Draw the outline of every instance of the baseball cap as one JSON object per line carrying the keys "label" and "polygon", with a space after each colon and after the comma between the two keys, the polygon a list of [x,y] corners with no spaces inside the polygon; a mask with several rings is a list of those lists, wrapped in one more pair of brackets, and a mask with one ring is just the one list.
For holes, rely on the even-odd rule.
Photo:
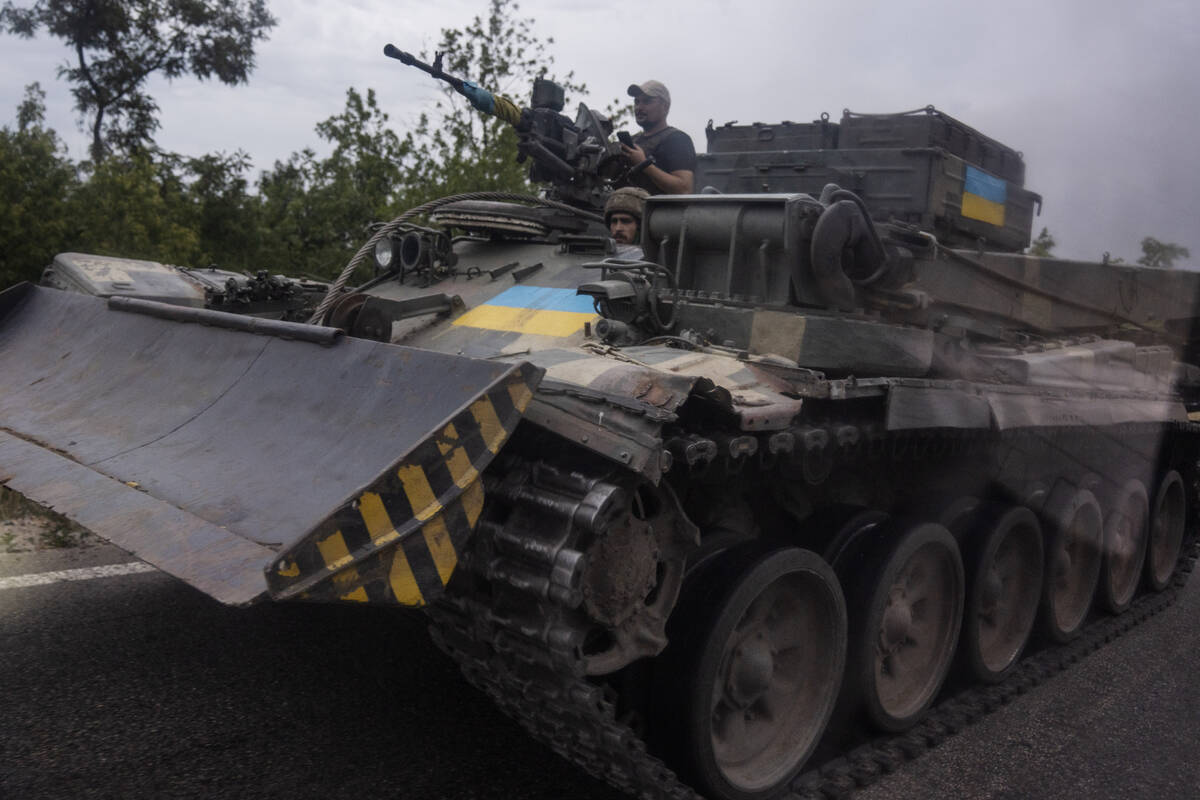
{"label": "baseball cap", "polygon": [[641,84],[632,84],[627,88],[628,95],[635,98],[642,95],[661,98],[669,105],[671,101],[669,92],[667,88],[662,82],[655,80],[648,80]]}

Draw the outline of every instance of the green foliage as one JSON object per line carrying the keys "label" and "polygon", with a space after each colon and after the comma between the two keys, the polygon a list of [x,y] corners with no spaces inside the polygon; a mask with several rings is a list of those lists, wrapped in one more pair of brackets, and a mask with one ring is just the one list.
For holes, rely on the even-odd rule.
{"label": "green foliage", "polygon": [[70,241],[71,222],[65,200],[78,186],[76,172],[55,132],[44,127],[44,93],[35,82],[26,87],[26,95],[18,110],[17,129],[0,128],[0,288],[25,280],[37,281],[42,270]]}
{"label": "green foliage", "polygon": [[249,192],[248,174],[251,164],[249,155],[240,150],[230,156],[219,153],[186,159],[178,168],[190,179],[186,191],[186,198],[198,239],[197,251],[188,263],[197,266],[217,265],[224,269],[253,271],[259,268],[257,252],[262,243],[260,198]]}
{"label": "green foliage", "polygon": [[73,523],[66,520],[65,524],[51,524],[39,533],[37,541],[40,547],[46,549],[65,549],[78,547],[84,543],[87,535],[86,531]]}
{"label": "green foliage", "polygon": [[72,248],[91,253],[145,259],[185,265],[192,264],[199,248],[199,239],[184,182],[171,169],[171,160],[156,160],[147,152],[128,156],[113,156],[101,163],[69,199],[69,213],[77,228]]}
{"label": "green foliage", "polygon": [[[487,138],[479,140],[464,136],[464,128],[434,126],[427,115],[422,114],[418,124],[404,139],[414,155],[405,168],[402,206],[413,207],[439,197],[474,191],[504,191],[533,194],[537,190],[527,179],[528,167],[515,161],[517,136],[511,126],[496,119],[485,119],[480,125],[491,128]],[[476,113],[468,109],[464,114]]]}
{"label": "green foliage", "polygon": [[1146,266],[1168,268],[1172,268],[1177,260],[1191,257],[1188,248],[1174,243],[1160,241],[1148,236],[1142,239],[1141,244],[1143,255],[1136,260],[1138,264]]}
{"label": "green foliage", "polygon": [[91,537],[85,529],[62,515],[29,500],[13,490],[0,486],[0,523],[11,523],[4,526],[9,529],[0,534],[0,551],[11,553],[39,549],[74,547],[90,543]]}
{"label": "green foliage", "polygon": [[217,263],[226,268],[249,269],[255,265],[260,241],[260,199],[248,191],[249,156],[243,152],[189,158],[152,150],[114,157],[81,170],[66,156],[66,149],[53,131],[44,127],[44,93],[33,83],[17,111],[17,128],[0,127],[0,289],[22,280],[35,281],[58,252],[75,251],[155,260],[195,266]]}
{"label": "green foliage", "polygon": [[40,515],[45,513],[46,509],[32,502],[16,491],[0,485],[0,521],[9,521],[19,519],[26,516]]}
{"label": "green foliage", "polygon": [[254,64],[254,47],[277,22],[267,10],[266,0],[90,0],[84,3],[59,0],[37,0],[25,6],[8,0],[0,10],[0,29],[29,39],[42,29],[70,46],[74,61],[60,69],[59,75],[70,81],[78,112],[91,119],[93,161],[100,162],[111,148],[127,154],[148,144],[158,126],[158,105],[143,89],[150,75],[158,73],[171,80],[190,73],[200,79],[215,78],[229,85],[244,83]]}
{"label": "green foliage", "polygon": [[1045,226],[1033,241],[1027,251],[1027,254],[1035,256],[1053,258],[1052,251],[1056,246],[1056,242],[1052,235],[1050,235],[1047,228]]}
{"label": "green foliage", "polygon": [[403,163],[412,145],[401,141],[387,125],[388,116],[379,106],[373,89],[365,97],[349,88],[344,111],[316,125],[318,134],[335,148],[329,158],[321,159],[310,149],[292,155],[287,162],[278,162],[258,180],[264,238],[261,266],[270,270],[330,277],[337,274],[367,237],[367,224],[395,215],[396,197],[404,185]]}

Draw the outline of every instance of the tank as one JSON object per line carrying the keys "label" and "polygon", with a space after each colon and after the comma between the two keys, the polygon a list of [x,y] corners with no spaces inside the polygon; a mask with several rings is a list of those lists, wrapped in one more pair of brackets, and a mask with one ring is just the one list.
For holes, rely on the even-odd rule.
{"label": "tank", "polygon": [[0,294],[0,370],[13,377],[0,393],[0,472],[6,484],[224,602],[354,602],[420,609],[435,640],[472,682],[550,748],[618,788],[640,797],[764,798],[844,792],[963,723],[968,698],[1012,696],[1029,653],[1045,661],[1169,598],[1192,564],[1198,450],[1197,273],[1024,256],[1038,196],[1026,189],[1020,155],[937,111],[710,129],[694,195],[650,197],[642,219],[642,260],[616,259],[597,205],[620,172],[605,121],[585,108],[566,120],[559,101],[524,119],[522,150],[552,185],[543,197],[480,194],[434,201],[379,228],[350,266],[374,258],[378,276],[348,292],[348,268],[308,324],[265,320],[129,297],[98,298],[23,284]]}

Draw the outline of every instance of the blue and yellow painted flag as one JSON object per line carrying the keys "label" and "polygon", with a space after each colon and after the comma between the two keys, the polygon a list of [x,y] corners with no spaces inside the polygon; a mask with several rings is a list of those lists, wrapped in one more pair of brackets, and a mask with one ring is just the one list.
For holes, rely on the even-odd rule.
{"label": "blue and yellow painted flag", "polygon": [[596,315],[591,297],[576,294],[575,289],[566,289],[526,286],[514,286],[462,315],[454,321],[453,325],[527,334],[567,337],[583,329],[585,323],[594,319]]}
{"label": "blue and yellow painted flag", "polygon": [[962,216],[978,220],[1002,227],[1005,220],[1006,182],[968,165],[966,172],[961,208]]}

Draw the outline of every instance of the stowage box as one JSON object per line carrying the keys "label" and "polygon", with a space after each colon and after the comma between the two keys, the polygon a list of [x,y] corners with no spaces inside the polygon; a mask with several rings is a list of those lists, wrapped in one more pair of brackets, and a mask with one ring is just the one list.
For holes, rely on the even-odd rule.
{"label": "stowage box", "polygon": [[919,147],[935,147],[940,148],[1017,186],[1024,185],[1024,162],[1019,152],[998,142],[931,106],[917,111],[895,114],[861,114],[845,109],[840,125],[840,147],[844,149],[865,149]]}
{"label": "stowage box", "polygon": [[725,194],[802,193],[818,196],[825,185],[832,182],[861,196],[877,221],[898,220],[935,232],[946,245],[973,245],[981,241],[995,250],[1021,250],[1029,245],[1035,210],[1040,206],[1040,196],[964,161],[940,148],[869,149],[839,150],[713,153],[699,154],[695,179],[697,187],[712,187]]}
{"label": "stowage box", "polygon": [[894,114],[860,114],[846,110],[839,124],[830,122],[827,114],[810,123],[795,123],[707,126],[708,153],[698,155],[695,182],[698,191],[708,188],[726,194],[797,193],[819,196],[825,185],[832,183],[860,195],[876,220],[908,222],[935,233],[945,244],[973,246],[980,244],[998,250],[1021,250],[1029,245],[1035,211],[1040,211],[1041,196],[1024,189],[1024,164],[1020,153],[986,136],[929,105],[916,111]]}
{"label": "stowage box", "polygon": [[777,124],[766,124],[758,122],[748,125],[737,125],[734,121],[714,128],[711,119],[706,129],[707,151],[711,153],[786,150],[809,150],[832,149],[838,146],[838,124],[830,122],[826,116],[807,124],[787,121]]}

